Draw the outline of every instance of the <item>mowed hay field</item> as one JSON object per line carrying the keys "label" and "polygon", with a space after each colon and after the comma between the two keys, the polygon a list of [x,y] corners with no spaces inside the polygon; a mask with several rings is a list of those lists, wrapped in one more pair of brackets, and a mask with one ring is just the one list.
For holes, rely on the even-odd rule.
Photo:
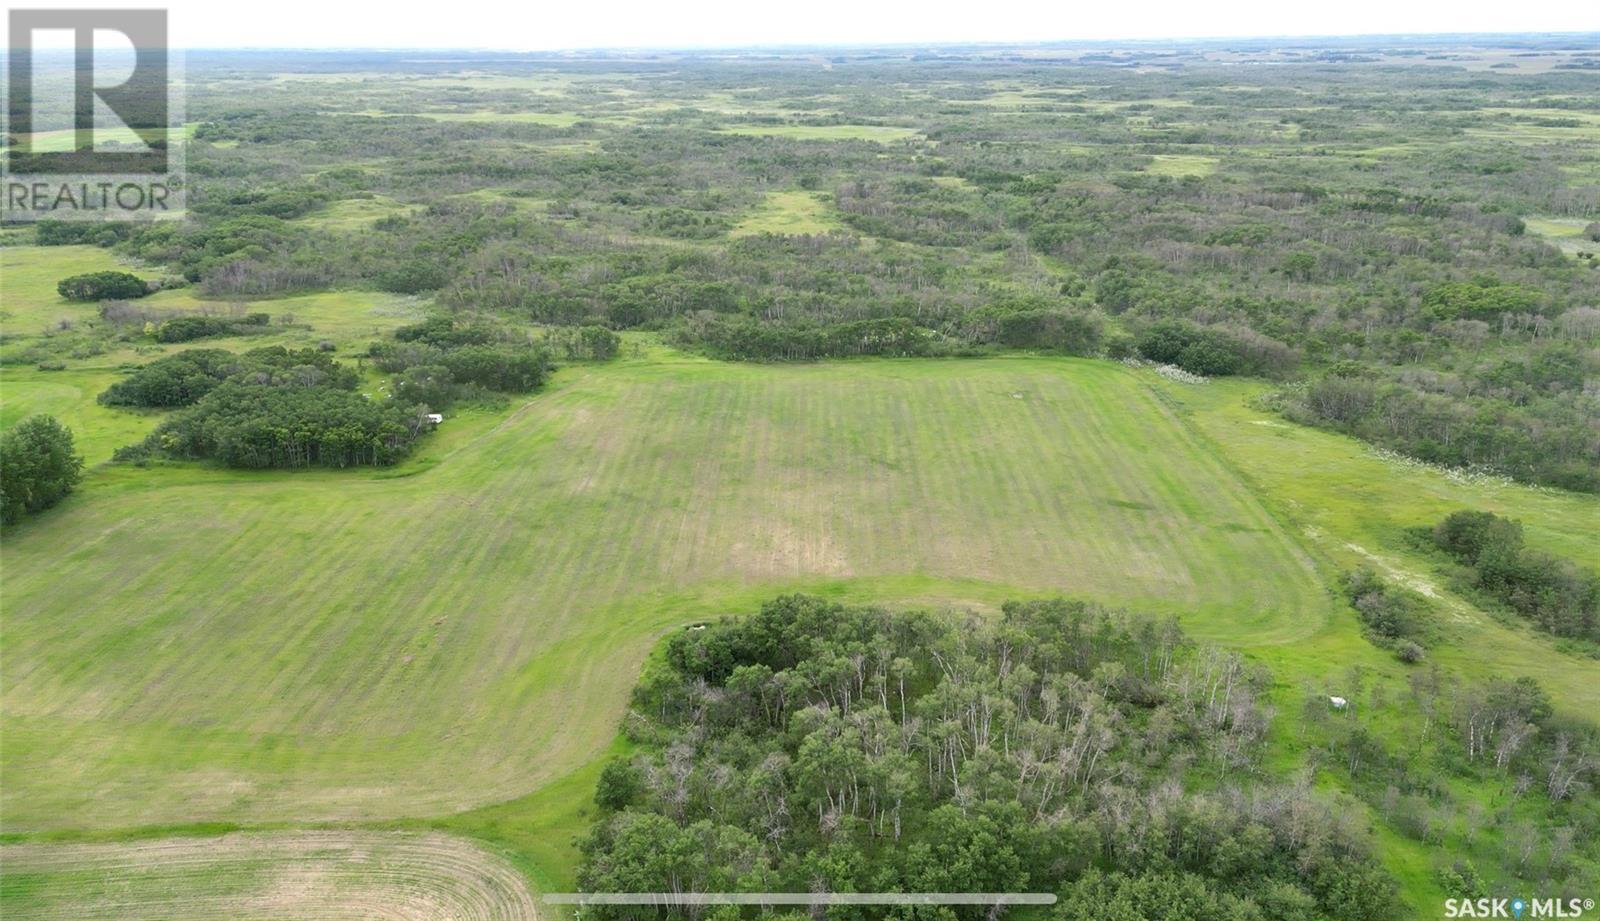
{"label": "mowed hay field", "polygon": [[1179,615],[1195,635],[1260,646],[1308,637],[1323,627],[1333,604],[1300,546],[1133,372],[1111,363],[1046,359],[886,361],[777,368],[669,358],[561,371],[550,389],[409,477],[359,472],[255,475],[168,468],[99,471],[68,502],[6,536],[3,593],[6,654],[4,816],[13,833],[217,821],[316,821],[438,815],[520,796],[589,762],[609,745],[641,662],[664,629],[748,609],[778,590],[807,589],[856,599],[991,606],[1006,598],[1058,592]]}
{"label": "mowed hay field", "polygon": [[533,921],[539,914],[523,877],[508,862],[461,838],[433,833],[311,831],[250,833],[121,843],[10,845],[0,851],[6,865],[4,902],[8,916],[67,921],[188,921],[293,919],[402,919],[418,921]]}

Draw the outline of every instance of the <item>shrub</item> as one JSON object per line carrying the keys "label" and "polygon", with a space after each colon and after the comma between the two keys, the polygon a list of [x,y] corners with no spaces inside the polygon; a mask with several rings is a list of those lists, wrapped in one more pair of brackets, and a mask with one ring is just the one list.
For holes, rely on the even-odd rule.
{"label": "shrub", "polygon": [[108,247],[129,237],[134,225],[127,222],[40,221],[36,226],[36,243],[41,246],[74,245],[84,244]]}
{"label": "shrub", "polygon": [[639,771],[627,760],[619,758],[608,762],[602,771],[598,781],[594,801],[602,808],[612,810],[622,810],[642,791],[643,781]]}
{"label": "shrub", "polygon": [[1513,554],[1521,549],[1522,543],[1521,527],[1518,523],[1487,512],[1459,511],[1448,516],[1435,526],[1432,536],[1436,545],[1468,565],[1476,565],[1486,552],[1498,555]]}
{"label": "shrub", "polygon": [[114,384],[98,396],[98,401],[105,405],[152,407],[175,407],[191,404],[212,390],[225,378],[239,369],[239,357],[230,352],[218,349],[194,349],[155,361],[138,369],[130,376]]}
{"label": "shrub", "polygon": [[620,337],[614,332],[601,326],[590,325],[579,327],[560,327],[551,331],[546,341],[564,359],[576,361],[609,361],[615,357],[620,347]]}
{"label": "shrub", "polygon": [[[1424,642],[1431,636],[1432,624],[1427,602],[1421,596],[1388,584],[1371,569],[1364,567],[1344,575],[1342,585],[1346,596],[1359,614],[1369,638],[1379,645],[1392,647],[1404,661],[1418,661]],[[1416,658],[1406,659],[1412,646],[1416,647]]]}
{"label": "shrub", "polygon": [[399,374],[395,380],[394,391],[396,398],[409,403],[425,405],[433,409],[443,409],[453,402],[458,388],[452,372],[442,365],[418,365],[407,369]]}
{"label": "shrub", "polygon": [[383,291],[401,294],[418,294],[439,289],[448,283],[449,277],[442,267],[426,263],[413,262],[381,272],[373,279],[376,286]]}
{"label": "shrub", "polygon": [[184,316],[170,319],[163,322],[156,327],[154,334],[156,341],[164,343],[176,343],[211,337],[226,335],[233,330],[233,325],[222,319],[204,316]]}
{"label": "shrub", "polygon": [[1475,319],[1486,320],[1497,319],[1503,313],[1534,313],[1543,297],[1537,290],[1517,285],[1502,285],[1489,277],[1467,282],[1452,282],[1435,285],[1424,293],[1421,302],[1424,316],[1434,320]]}
{"label": "shrub", "polygon": [[1064,310],[1035,309],[1006,313],[998,319],[997,340],[1006,347],[1044,349],[1076,355],[1091,355],[1098,352],[1103,334],[1103,325],[1096,315]]}
{"label": "shrub", "polygon": [[262,385],[328,386],[352,390],[358,381],[353,370],[334,361],[329,354],[309,349],[291,350],[277,346],[252,350],[241,355],[219,349],[192,349],[159,359],[138,369],[100,394],[98,401],[105,405],[168,408],[191,405],[229,378]]}
{"label": "shrub", "polygon": [[528,392],[540,387],[552,369],[548,356],[542,348],[501,346],[471,345],[444,351],[439,362],[447,369],[456,381],[473,384],[492,390],[513,393]]}
{"label": "shrub", "polygon": [[117,271],[104,271],[71,276],[58,282],[57,289],[60,296],[69,300],[82,301],[140,298],[150,293],[150,286],[142,279],[130,273]]}
{"label": "shrub", "polygon": [[715,356],[735,360],[782,361],[811,361],[830,358],[874,355],[900,357],[936,354],[941,345],[930,331],[903,318],[874,319],[818,326],[765,323],[749,317],[731,318],[705,311],[691,316],[673,332],[673,339],[687,346],[697,347]]}
{"label": "shrub", "polygon": [[485,324],[459,324],[448,317],[434,317],[418,323],[400,327],[394,332],[395,340],[402,342],[418,342],[445,348],[466,345],[479,345],[491,343],[500,337],[495,329]]}

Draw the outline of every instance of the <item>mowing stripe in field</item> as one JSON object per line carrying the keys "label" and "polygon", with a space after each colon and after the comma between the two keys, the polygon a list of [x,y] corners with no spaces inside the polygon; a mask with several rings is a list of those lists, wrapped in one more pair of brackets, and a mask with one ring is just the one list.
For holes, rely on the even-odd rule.
{"label": "mowing stripe in field", "polygon": [[891,361],[776,368],[679,360],[563,371],[552,388],[424,473],[394,479],[363,472],[235,475],[162,468],[96,473],[80,496],[6,537],[5,816],[15,831],[294,816],[305,821],[435,815],[522,795],[584,763],[608,745],[640,663],[659,632],[679,622],[744,611],[776,590],[822,587],[862,599],[992,603],[1007,597],[1058,592],[1182,616],[1193,634],[1244,644],[1280,643],[1309,635],[1323,623],[1330,604],[1311,563],[1247,491],[1131,372],[1112,364],[1067,360]]}

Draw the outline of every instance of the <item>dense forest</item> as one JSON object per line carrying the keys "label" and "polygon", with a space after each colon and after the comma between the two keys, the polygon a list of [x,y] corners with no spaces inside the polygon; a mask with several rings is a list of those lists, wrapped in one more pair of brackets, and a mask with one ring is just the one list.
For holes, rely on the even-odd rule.
{"label": "dense forest", "polygon": [[[792,595],[775,600],[747,619],[681,632],[667,645],[666,660],[641,683],[626,731],[651,753],[607,767],[596,798],[607,811],[588,842],[582,880],[590,891],[1059,892],[1058,918],[1101,917],[1155,900],[1193,903],[1193,918],[1379,918],[1395,910],[1394,887],[1371,859],[1365,830],[1342,821],[1336,804],[1260,777],[1259,757],[1271,717],[1260,696],[1268,678],[1233,654],[1195,647],[1172,622],[1128,617],[1070,601],[1009,604],[997,623],[846,607]],[[994,917],[992,907],[928,910],[928,916]],[[1186,769],[1211,777],[1207,790],[1185,790],[1179,779]],[[616,916],[657,916],[651,910]]]}
{"label": "dense forest", "polygon": [[[1270,673],[1235,654],[1192,642],[1176,624],[1062,600],[1006,604],[1000,618],[848,607],[806,596],[785,596],[744,618],[689,628],[672,636],[640,682],[624,730],[640,752],[607,765],[595,796],[601,812],[585,845],[581,882],[588,891],[1045,892],[1059,895],[1054,918],[1377,919],[1399,912],[1393,881],[1374,862],[1363,812],[1274,771],[1263,756],[1276,714]],[[1325,767],[1344,775],[1376,810],[1426,841],[1441,833],[1452,809],[1443,777],[1502,774],[1537,792],[1566,845],[1542,857],[1536,840],[1516,862],[1518,872],[1554,874],[1550,885],[1579,891],[1594,875],[1593,848],[1576,840],[1600,819],[1587,792],[1596,778],[1594,731],[1555,720],[1537,684],[1525,681],[1459,686],[1426,669],[1411,680],[1421,747],[1393,746],[1350,715],[1347,701],[1308,691],[1295,730]],[[996,917],[984,907],[830,909],[829,917]],[[1468,859],[1443,868],[1446,890],[1476,898],[1490,882]],[[679,910],[600,906],[603,917],[661,917]],[[1475,825],[1503,821],[1479,812]]]}

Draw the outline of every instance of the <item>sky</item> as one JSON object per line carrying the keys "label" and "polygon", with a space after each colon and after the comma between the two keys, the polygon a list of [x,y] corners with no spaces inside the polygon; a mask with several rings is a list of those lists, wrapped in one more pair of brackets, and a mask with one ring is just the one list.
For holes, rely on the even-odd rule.
{"label": "sky", "polygon": [[760,45],[837,45],[972,42],[1018,42],[1215,37],[1490,32],[1600,32],[1600,0],[1544,0],[1510,3],[1499,0],[1336,0],[1332,2],[1287,2],[1276,0],[1136,0],[1132,2],[991,0],[810,0],[800,3],[771,3],[760,0],[567,0],[510,2],[487,0],[344,2],[337,0],[132,0],[16,0],[25,7],[167,7],[172,45],[189,48],[468,48],[514,50],[549,50],[591,48],[694,48]]}

